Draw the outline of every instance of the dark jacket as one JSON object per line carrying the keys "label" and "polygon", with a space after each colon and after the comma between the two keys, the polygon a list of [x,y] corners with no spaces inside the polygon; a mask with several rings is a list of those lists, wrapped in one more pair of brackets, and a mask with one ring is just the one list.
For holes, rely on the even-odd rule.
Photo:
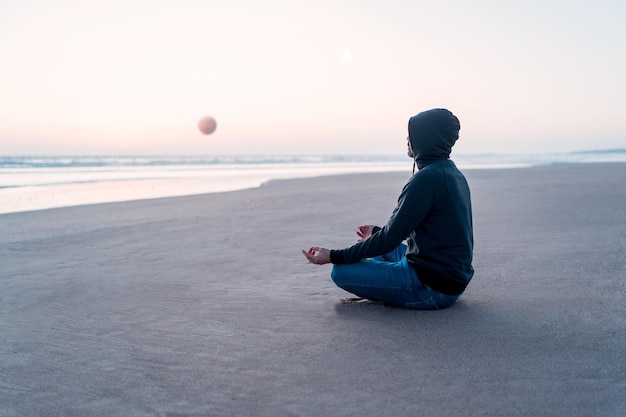
{"label": "dark jacket", "polygon": [[416,271],[419,279],[430,288],[446,294],[457,295],[463,292],[472,277],[473,236],[470,191],[465,178],[449,158],[451,148],[458,137],[458,119],[447,110],[437,109],[415,115],[409,122],[409,136],[418,170],[404,187],[398,199],[398,204],[384,228],[377,228],[370,238],[344,250],[331,250],[331,261],[336,264],[357,262],[362,259],[378,256],[390,252],[406,239],[408,246],[406,254],[408,262]]}

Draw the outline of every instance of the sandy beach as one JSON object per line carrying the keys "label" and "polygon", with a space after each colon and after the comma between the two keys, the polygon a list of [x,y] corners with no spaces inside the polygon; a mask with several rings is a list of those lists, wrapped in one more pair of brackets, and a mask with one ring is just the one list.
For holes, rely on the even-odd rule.
{"label": "sandy beach", "polygon": [[366,303],[343,303],[348,294],[335,286],[329,278],[330,266],[309,265],[299,251],[314,244],[338,249],[353,244],[357,224],[385,223],[410,172],[359,174],[272,181],[259,188],[233,192],[94,205],[0,215],[0,416],[495,416],[625,416],[626,407],[626,163],[552,165],[533,168],[465,171],[473,194],[475,238],[475,277],[457,305],[442,311],[412,311]]}

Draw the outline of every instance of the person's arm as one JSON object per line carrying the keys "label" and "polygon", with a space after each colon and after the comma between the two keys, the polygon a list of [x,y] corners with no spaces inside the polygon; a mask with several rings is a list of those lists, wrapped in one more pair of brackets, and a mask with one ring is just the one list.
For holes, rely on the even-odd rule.
{"label": "person's arm", "polygon": [[358,262],[360,260],[385,254],[397,247],[423,220],[434,201],[434,189],[425,176],[418,177],[417,174],[404,188],[398,200],[398,204],[388,222],[383,228],[374,233],[367,239],[361,241],[349,248],[330,251],[330,259],[332,263],[337,264]]}
{"label": "person's arm", "polygon": [[[319,247],[311,247],[308,251],[302,250],[302,252],[309,262],[315,264],[325,264],[331,262],[330,255],[330,250],[325,248]],[[376,231],[380,230],[381,228],[377,226],[371,225],[362,225],[357,227],[357,231],[356,232],[359,238],[358,240],[359,242],[367,239]]]}
{"label": "person's arm", "polygon": [[398,246],[423,220],[434,201],[434,188],[426,176],[416,174],[403,189],[398,199],[398,203],[385,227],[381,228],[372,227],[371,234],[367,239],[363,239],[353,246],[340,250],[331,250],[321,247],[314,246],[307,251],[302,251],[309,261],[316,264],[323,264],[331,262],[334,264],[353,263],[360,260],[386,254]]}

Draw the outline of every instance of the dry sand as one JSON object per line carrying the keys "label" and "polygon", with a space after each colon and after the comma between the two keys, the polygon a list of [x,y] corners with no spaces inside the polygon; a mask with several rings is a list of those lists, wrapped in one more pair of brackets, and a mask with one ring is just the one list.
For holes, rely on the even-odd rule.
{"label": "dry sand", "polygon": [[385,222],[409,173],[363,174],[270,182],[261,188],[227,193],[97,205],[0,215],[0,416],[506,416],[625,416],[626,408],[626,164],[592,164],[513,169],[465,171],[473,191],[476,275],[459,303],[448,310],[419,312],[368,303],[344,304],[340,300],[349,295],[329,281],[330,266],[308,265],[299,250],[315,244],[338,248],[353,244],[357,224]]}

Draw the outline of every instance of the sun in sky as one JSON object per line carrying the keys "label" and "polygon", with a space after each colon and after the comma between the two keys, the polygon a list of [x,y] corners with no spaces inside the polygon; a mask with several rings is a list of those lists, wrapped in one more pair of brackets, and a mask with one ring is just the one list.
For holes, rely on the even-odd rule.
{"label": "sun in sky", "polygon": [[[91,2],[34,0],[30,2],[7,1],[0,4],[0,145],[7,154],[261,154],[387,154],[402,151],[408,117],[432,107],[447,107],[460,117],[462,126],[458,152],[537,152],[625,146],[625,109],[626,31],[620,19],[626,14],[626,4],[604,0],[560,6],[547,2],[470,2],[346,1],[294,2],[279,1],[125,1]],[[200,136],[196,123],[206,113],[215,117],[220,127],[212,136]]]}
{"label": "sun in sky", "polygon": [[351,51],[347,49],[345,49],[341,52],[340,57],[341,61],[347,64],[351,63],[352,59],[353,59],[353,55]]}

